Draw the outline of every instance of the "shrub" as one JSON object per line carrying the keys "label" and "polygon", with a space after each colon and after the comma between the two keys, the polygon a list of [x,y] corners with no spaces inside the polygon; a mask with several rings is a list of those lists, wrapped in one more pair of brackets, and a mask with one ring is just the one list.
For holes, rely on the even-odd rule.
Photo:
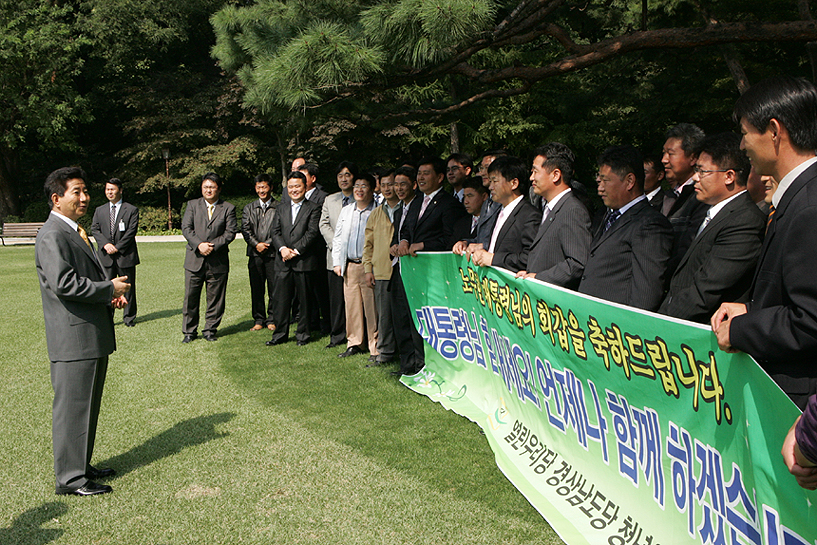
{"label": "shrub", "polygon": [[[167,231],[167,209],[160,207],[144,206],[139,208],[139,227],[140,231]],[[178,211],[172,210],[172,222],[174,227],[180,226],[181,221],[181,217]]]}
{"label": "shrub", "polygon": [[[28,204],[26,207],[22,217],[22,222],[28,223],[35,222],[42,222],[46,221],[50,213],[50,208],[47,202],[38,200]],[[93,215],[93,210],[89,209],[88,214]]]}

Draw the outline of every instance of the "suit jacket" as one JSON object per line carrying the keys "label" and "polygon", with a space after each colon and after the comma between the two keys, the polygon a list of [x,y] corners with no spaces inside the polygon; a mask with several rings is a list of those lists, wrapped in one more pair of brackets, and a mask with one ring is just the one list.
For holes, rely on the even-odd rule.
{"label": "suit jacket", "polygon": [[[208,219],[207,205],[206,200],[203,197],[189,201],[182,222],[182,232],[188,243],[186,249],[184,268],[192,272],[197,272],[204,266],[205,261],[215,273],[225,273],[229,271],[229,244],[233,241],[238,230],[235,209],[233,205],[220,199],[216,203],[211,219]],[[207,256],[201,255],[198,249],[198,245],[203,242],[211,242],[214,246],[214,250]]]}
{"label": "suit jacket", "polygon": [[[385,204],[376,208],[371,214],[366,225],[362,261],[365,273],[373,273],[376,280],[390,280],[392,272],[392,258],[389,252],[394,233],[394,223],[387,213]],[[402,209],[399,203],[394,211],[394,217],[398,218],[397,213]]]}
{"label": "suit jacket", "polygon": [[765,233],[765,218],[747,192],[732,200],[708,223],[704,229],[691,243],[688,250],[682,257],[670,283],[669,291],[658,311],[663,314],[706,324],[722,302],[743,300],[749,290]]}
{"label": "suit jacket", "polygon": [[588,210],[571,191],[559,200],[539,228],[533,241],[528,258],[527,272],[533,272],[538,280],[573,289],[578,287],[588,257],[591,240],[591,222]]}
{"label": "suit jacket", "polygon": [[497,203],[492,200],[490,195],[483,204],[481,210],[479,219],[476,226],[476,232],[473,238],[468,239],[466,242],[471,243],[482,243],[485,250],[489,248],[493,228],[496,222],[497,216],[502,207]]}
{"label": "suit jacket", "polygon": [[[244,239],[247,244],[246,256],[261,256],[255,248],[260,243],[265,243],[272,244],[272,226],[276,212],[278,202],[272,199],[268,202],[266,212],[262,212],[260,200],[256,199],[245,206],[242,216],[242,226],[241,231]],[[263,255],[266,257],[273,257],[274,250],[271,246]]]}
{"label": "suit jacket", "polygon": [[52,213],[38,233],[35,248],[35,263],[41,289],[49,361],[74,361],[96,359],[109,355],[116,349],[111,304],[113,293],[113,285],[106,277],[104,270],[87,244],[67,223]]}
{"label": "suit jacket", "polygon": [[[332,246],[337,222],[340,212],[343,207],[343,192],[336,192],[326,197],[320,210],[319,226],[319,230],[326,244],[326,267],[329,271],[333,270],[332,251]],[[354,206],[354,198],[350,197],[351,201],[347,206]]]}
{"label": "suit jacket", "polygon": [[[514,272],[527,269],[528,255],[541,221],[542,213],[523,199],[514,208],[497,235],[492,263],[493,266],[501,267]],[[490,238],[488,243],[490,247]]]}
{"label": "suit jacket", "polygon": [[456,243],[460,241],[466,241],[475,237],[477,232],[475,227],[473,231],[471,229],[473,218],[470,214],[461,218],[454,224],[451,237],[448,245],[453,248]]}
{"label": "suit jacket", "polygon": [[814,279],[814,273],[817,268],[817,180],[817,164],[813,164],[795,179],[782,196],[766,234],[753,280],[751,300],[747,305],[747,313],[733,318],[730,329],[730,342],[736,348],[752,355],[788,394],[804,393],[816,376],[815,365],[817,358],[817,283]]}
{"label": "suit jacket", "polygon": [[[351,236],[351,230],[354,211],[358,207],[353,203],[343,208],[338,216],[333,243],[333,249],[332,253],[333,267],[338,265],[341,269],[341,277],[345,274],[347,263],[347,255],[348,247]],[[373,200],[372,205],[373,207],[368,219],[370,219],[376,208],[376,204]],[[365,230],[366,226],[364,224],[364,247],[365,245]]]}
{"label": "suit jacket", "polygon": [[[136,207],[123,201],[116,214],[114,233],[110,233],[110,202],[96,208],[92,222],[91,230],[98,247],[98,257],[101,264],[105,267],[112,267],[115,260],[119,267],[133,267],[140,263],[135,237],[138,229],[139,213]],[[113,244],[117,249],[117,253],[110,255],[103,249],[107,243]],[[120,230],[120,225],[124,225],[124,230]]]}
{"label": "suit jacket", "polygon": [[[273,226],[272,240],[276,257],[276,270],[289,270],[297,272],[305,272],[319,270],[322,263],[319,256],[323,249],[319,246],[320,234],[318,225],[320,218],[320,209],[315,203],[304,199],[293,225],[291,205],[287,203],[278,207]],[[281,257],[280,250],[283,246],[297,251],[301,254],[286,262]]]}
{"label": "suit jacket", "polygon": [[421,193],[416,194],[415,200],[419,202],[419,206],[410,206],[409,215],[400,233],[400,240],[406,240],[411,244],[422,242],[424,246],[422,251],[444,251],[452,249],[446,244],[450,241],[454,225],[459,219],[467,214],[462,204],[455,197],[441,189],[429,203],[421,218],[419,214],[425,195]]}
{"label": "suit jacket", "polygon": [[672,247],[672,228],[667,218],[650,206],[646,199],[642,199],[619,217],[607,231],[603,233],[604,221],[596,228],[585,269],[578,291],[610,301],[648,310],[657,310],[663,297],[664,275]]}

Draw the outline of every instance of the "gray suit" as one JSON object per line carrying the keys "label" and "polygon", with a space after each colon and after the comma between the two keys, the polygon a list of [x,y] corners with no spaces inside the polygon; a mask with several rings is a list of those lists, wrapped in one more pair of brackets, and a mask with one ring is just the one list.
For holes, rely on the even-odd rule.
{"label": "gray suit", "polygon": [[[235,238],[238,228],[234,206],[220,199],[216,202],[211,220],[208,216],[207,205],[204,197],[189,201],[182,222],[182,232],[187,242],[184,265],[185,271],[185,294],[183,306],[183,334],[188,335],[195,335],[199,324],[199,307],[202,288],[206,283],[207,305],[203,334],[215,334],[223,316],[229,267],[229,245]],[[211,242],[215,248],[208,256],[202,256],[197,247],[203,242]]]}
{"label": "gray suit", "polygon": [[578,287],[588,257],[591,240],[591,222],[588,210],[575,196],[572,191],[556,202],[554,207],[541,225],[535,237],[528,256],[527,273],[535,273],[536,279],[556,285],[574,289]]}
{"label": "gray suit", "polygon": [[628,209],[607,231],[603,231],[604,221],[599,225],[591,242],[590,253],[578,291],[598,298],[647,310],[657,310],[663,297],[664,278],[673,243],[672,227],[668,219],[650,205],[646,197]]}
{"label": "gray suit", "polygon": [[114,289],[93,251],[67,223],[52,213],[37,235],[35,250],[35,262],[41,290],[53,390],[52,435],[57,493],[66,493],[85,485],[93,449],[98,415],[107,368],[108,356],[116,349],[111,305]]}

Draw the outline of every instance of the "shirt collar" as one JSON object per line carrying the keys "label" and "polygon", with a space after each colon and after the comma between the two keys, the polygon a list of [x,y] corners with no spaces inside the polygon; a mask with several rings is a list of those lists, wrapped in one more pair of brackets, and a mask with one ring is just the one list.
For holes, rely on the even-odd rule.
{"label": "shirt collar", "polygon": [[547,210],[552,211],[556,204],[566,195],[571,192],[571,188],[567,188],[567,189],[561,192],[551,200],[547,202]]}
{"label": "shirt collar", "polygon": [[736,198],[747,191],[744,189],[738,193],[727,198],[711,206],[708,212],[709,217],[711,221],[716,215],[719,212],[730,202]]}
{"label": "shirt collar", "polygon": [[71,227],[73,231],[78,231],[78,223],[65,216],[57,211],[51,210],[51,214],[59,218]]}
{"label": "shirt collar", "polygon": [[622,215],[636,204],[641,201],[646,199],[646,196],[642,194],[620,208],[619,207],[618,212]]}
{"label": "shirt collar", "polygon": [[817,161],[817,155],[805,161],[786,174],[780,182],[772,198],[772,203],[775,208],[778,207],[784,193],[795,179],[808,168]]}

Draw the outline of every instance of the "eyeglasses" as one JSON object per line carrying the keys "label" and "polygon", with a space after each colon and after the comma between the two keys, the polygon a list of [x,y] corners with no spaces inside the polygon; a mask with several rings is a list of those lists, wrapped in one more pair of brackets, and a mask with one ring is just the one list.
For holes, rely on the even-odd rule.
{"label": "eyeglasses", "polygon": [[371,187],[367,184],[356,184],[352,186],[355,189],[368,189]]}
{"label": "eyeglasses", "polygon": [[692,168],[694,173],[699,175],[699,177],[704,177],[712,173],[719,172],[724,173],[722,172],[727,172],[734,169],[714,170],[705,170],[700,168],[696,166],[696,167]]}
{"label": "eyeglasses", "polygon": [[447,168],[447,172],[452,173],[454,173],[462,169],[462,167],[458,166],[452,166]]}

